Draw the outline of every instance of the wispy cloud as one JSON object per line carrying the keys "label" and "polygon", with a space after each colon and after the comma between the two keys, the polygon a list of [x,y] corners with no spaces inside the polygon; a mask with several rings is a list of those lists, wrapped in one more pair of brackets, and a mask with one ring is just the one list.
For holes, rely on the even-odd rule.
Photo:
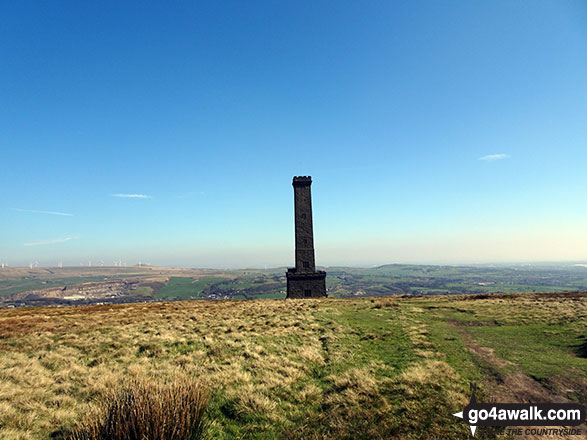
{"label": "wispy cloud", "polygon": [[59,212],[55,211],[35,210],[16,208],[11,208],[12,210],[20,212],[34,213],[37,214],[44,214],[60,216],[73,216],[73,214],[69,213]]}
{"label": "wispy cloud", "polygon": [[477,160],[488,161],[493,161],[505,159],[510,158],[511,156],[507,154],[501,153],[499,154],[492,154],[481,157]]}
{"label": "wispy cloud", "polygon": [[133,194],[120,193],[116,194],[111,194],[112,197],[123,198],[143,199],[149,199],[152,197],[151,196],[143,194]]}
{"label": "wispy cloud", "polygon": [[54,244],[66,242],[72,240],[79,238],[75,236],[68,236],[66,237],[58,238],[45,240],[34,242],[25,243],[22,245],[27,246],[41,246]]}

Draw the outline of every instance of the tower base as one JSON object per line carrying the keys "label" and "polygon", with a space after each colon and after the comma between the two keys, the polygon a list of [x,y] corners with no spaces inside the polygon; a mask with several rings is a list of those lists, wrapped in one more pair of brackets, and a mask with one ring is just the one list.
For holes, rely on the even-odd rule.
{"label": "tower base", "polygon": [[326,271],[306,272],[296,272],[296,268],[291,268],[286,272],[287,284],[287,294],[286,298],[320,298],[327,297],[325,281],[326,275]]}

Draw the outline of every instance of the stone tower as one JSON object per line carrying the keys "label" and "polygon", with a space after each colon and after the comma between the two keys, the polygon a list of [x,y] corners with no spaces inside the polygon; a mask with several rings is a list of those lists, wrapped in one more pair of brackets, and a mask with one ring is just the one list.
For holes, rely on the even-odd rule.
{"label": "stone tower", "polygon": [[316,271],[313,234],[311,192],[311,185],[312,181],[310,176],[297,176],[293,178],[294,196],[295,231],[295,268],[289,268],[286,274],[287,280],[287,298],[327,297],[325,283],[326,271]]}

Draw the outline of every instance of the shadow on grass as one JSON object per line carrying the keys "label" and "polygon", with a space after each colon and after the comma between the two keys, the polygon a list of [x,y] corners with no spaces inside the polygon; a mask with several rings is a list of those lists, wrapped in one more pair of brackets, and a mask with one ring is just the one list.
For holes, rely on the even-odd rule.
{"label": "shadow on grass", "polygon": [[584,342],[578,344],[576,347],[576,352],[579,357],[583,358],[587,358],[587,340],[582,341]]}

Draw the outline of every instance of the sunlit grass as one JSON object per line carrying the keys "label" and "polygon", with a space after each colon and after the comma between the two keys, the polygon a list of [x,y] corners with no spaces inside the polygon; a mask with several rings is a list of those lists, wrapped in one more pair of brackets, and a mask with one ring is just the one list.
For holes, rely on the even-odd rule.
{"label": "sunlit grass", "polygon": [[[154,387],[185,381],[196,381],[210,391],[208,409],[210,438],[285,438],[312,439],[335,438],[466,438],[466,426],[455,422],[450,414],[462,409],[468,398],[469,381],[481,381],[480,396],[488,396],[491,390],[483,388],[485,369],[462,339],[463,331],[490,348],[510,343],[514,334],[530,339],[530,325],[550,330],[545,347],[560,344],[583,382],[587,376],[587,360],[562,342],[584,322],[587,310],[586,296],[571,299],[527,296],[470,300],[462,297],[233,301],[201,301],[100,306],[0,310],[0,425],[4,438],[36,439],[65,436],[88,414],[104,409],[99,402],[133,379]],[[561,373],[566,367],[565,358],[544,351],[536,358],[535,348],[540,348],[540,339],[534,338],[528,348],[504,349],[497,353],[512,363],[530,371],[538,361],[550,366],[540,374]]]}

